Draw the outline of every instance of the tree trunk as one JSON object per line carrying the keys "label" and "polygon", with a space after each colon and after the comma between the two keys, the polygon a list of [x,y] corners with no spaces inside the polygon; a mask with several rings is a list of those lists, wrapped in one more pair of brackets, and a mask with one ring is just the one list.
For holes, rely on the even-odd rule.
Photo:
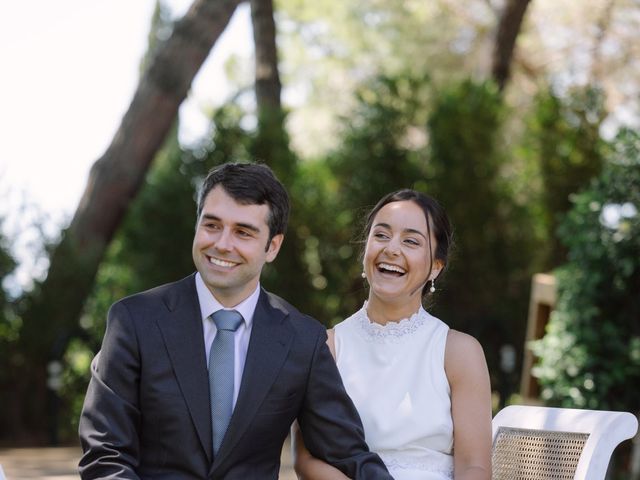
{"label": "tree trunk", "polygon": [[281,85],[279,76],[276,41],[276,28],[273,13],[273,5],[272,0],[251,0],[251,15],[253,28],[255,49],[255,87],[258,110],[266,109],[275,110],[281,110]]}
{"label": "tree trunk", "polygon": [[602,85],[607,73],[603,61],[603,48],[607,34],[611,27],[616,0],[609,0],[605,6],[601,15],[596,25],[596,31],[593,48],[591,49],[593,53],[592,57],[591,74],[589,84],[598,86]]}
{"label": "tree trunk", "polygon": [[281,106],[281,84],[279,75],[276,39],[276,30],[272,0],[250,0],[255,50],[255,89],[258,126],[256,138],[252,153],[256,159],[268,163],[286,185],[294,179],[295,159],[289,147],[289,140],[285,127],[285,115]]}
{"label": "tree trunk", "polygon": [[514,50],[518,35],[521,29],[525,13],[531,0],[507,0],[506,4],[498,24],[493,52],[492,63],[492,75],[494,80],[502,91],[505,87],[510,77],[510,73]]}
{"label": "tree trunk", "polygon": [[[285,124],[286,114],[281,107],[281,84],[279,74],[276,35],[276,27],[272,0],[251,0],[251,13],[254,37],[255,53],[255,88],[258,123],[258,127],[252,151],[253,156],[258,160],[267,163],[273,170],[289,191],[293,188],[297,177],[297,158],[291,150]],[[307,272],[302,260],[303,246],[296,233],[299,223],[297,210],[293,207],[290,218],[288,232],[275,268],[268,269],[263,277],[267,286],[275,291],[299,293],[298,297],[310,297],[304,294],[305,285],[300,285],[299,279],[285,272]],[[298,298],[289,298],[300,308],[305,309],[305,304]]]}
{"label": "tree trunk", "polygon": [[[194,77],[227,24],[240,0],[196,0],[182,19],[176,23],[170,37],[155,50],[140,81],[131,103],[108,149],[92,167],[86,188],[73,218],[60,243],[53,252],[47,277],[25,307],[18,351],[10,367],[14,375],[33,379],[26,388],[12,391],[22,400],[23,411],[18,414],[24,430],[40,435],[46,424],[46,387],[43,383],[48,362],[59,359],[64,352],[68,340],[74,336],[83,304],[91,289],[100,262],[130,203],[139,190],[149,166],[175,121],[179,106],[186,96]],[[2,432],[3,436],[16,434],[19,432]]]}

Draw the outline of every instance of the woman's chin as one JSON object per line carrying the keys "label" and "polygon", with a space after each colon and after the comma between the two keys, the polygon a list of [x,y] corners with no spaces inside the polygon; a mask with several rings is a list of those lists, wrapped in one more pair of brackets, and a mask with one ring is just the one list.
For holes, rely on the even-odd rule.
{"label": "woman's chin", "polygon": [[390,304],[398,304],[405,303],[411,301],[411,298],[407,291],[403,289],[396,289],[382,288],[378,289],[372,288],[371,291],[370,298],[374,297],[376,301],[383,303]]}

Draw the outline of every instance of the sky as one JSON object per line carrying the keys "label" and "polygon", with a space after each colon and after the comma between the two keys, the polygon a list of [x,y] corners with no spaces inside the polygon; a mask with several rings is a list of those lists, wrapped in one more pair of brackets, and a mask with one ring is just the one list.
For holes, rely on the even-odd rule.
{"label": "sky", "polygon": [[[0,19],[0,59],[3,74],[0,84],[0,216],[5,218],[3,229],[14,241],[14,250],[23,264],[18,275],[20,284],[46,267],[28,262],[28,245],[37,241],[38,232],[23,233],[35,217],[44,217],[46,234],[54,234],[69,221],[82,194],[90,167],[107,148],[129,104],[137,85],[140,60],[145,52],[155,0],[35,0],[5,4]],[[237,10],[232,20],[194,81],[190,97],[180,110],[181,124],[180,139],[185,142],[193,141],[205,132],[207,125],[204,106],[219,103],[230,94],[223,73],[224,62],[232,55],[250,56],[253,50],[249,10],[246,4]],[[164,0],[176,16],[182,15],[191,4],[191,0]]]}

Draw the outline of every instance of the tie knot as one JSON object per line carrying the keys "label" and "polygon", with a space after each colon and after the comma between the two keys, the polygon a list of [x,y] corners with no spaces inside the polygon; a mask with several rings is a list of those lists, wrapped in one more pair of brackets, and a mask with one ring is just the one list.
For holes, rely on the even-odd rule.
{"label": "tie knot", "polygon": [[219,330],[236,331],[242,322],[243,318],[241,314],[234,310],[226,310],[222,309],[212,314],[211,317],[215,324],[217,329]]}

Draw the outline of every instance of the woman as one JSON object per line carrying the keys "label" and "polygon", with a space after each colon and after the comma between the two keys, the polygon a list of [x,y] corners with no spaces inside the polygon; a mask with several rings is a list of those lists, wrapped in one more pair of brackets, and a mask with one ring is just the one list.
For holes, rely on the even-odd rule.
{"label": "woman", "polygon": [[[366,245],[363,257],[364,276],[369,283],[369,297],[363,308],[328,332],[328,342],[348,392],[360,413],[369,447],[379,454],[396,480],[484,480],[491,478],[491,398],[489,376],[482,348],[473,337],[450,329],[442,322],[425,311],[422,305],[422,296],[435,291],[436,280],[446,265],[451,239],[451,228],[445,212],[433,198],[412,190],[401,190],[384,196],[368,215],[365,229]],[[312,456],[305,448],[299,431],[294,427],[295,468],[300,478],[315,480],[346,478],[341,472]]]}

